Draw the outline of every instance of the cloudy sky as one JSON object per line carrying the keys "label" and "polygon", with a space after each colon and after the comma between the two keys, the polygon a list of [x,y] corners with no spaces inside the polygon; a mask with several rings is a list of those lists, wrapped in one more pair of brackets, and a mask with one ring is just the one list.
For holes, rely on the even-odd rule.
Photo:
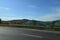
{"label": "cloudy sky", "polygon": [[49,21],[58,20],[59,19],[60,21],[60,0],[0,0],[0,17],[2,20],[6,20],[19,19],[31,19],[43,21]]}

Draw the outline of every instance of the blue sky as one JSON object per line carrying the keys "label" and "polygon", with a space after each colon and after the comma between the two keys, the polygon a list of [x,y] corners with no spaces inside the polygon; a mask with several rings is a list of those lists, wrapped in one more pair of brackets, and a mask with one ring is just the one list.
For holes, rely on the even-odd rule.
{"label": "blue sky", "polygon": [[59,19],[60,21],[60,0],[0,0],[0,17],[2,20],[6,20],[19,19],[29,19],[34,20],[45,21],[49,21],[58,20]]}

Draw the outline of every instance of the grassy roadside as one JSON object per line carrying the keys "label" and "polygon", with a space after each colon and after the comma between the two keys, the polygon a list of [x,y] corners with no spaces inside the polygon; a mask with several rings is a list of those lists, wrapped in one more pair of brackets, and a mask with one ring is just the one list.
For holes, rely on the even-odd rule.
{"label": "grassy roadside", "polygon": [[14,27],[25,28],[36,29],[43,30],[47,30],[56,31],[60,31],[60,28],[53,28],[53,29],[45,27],[36,26],[32,25],[28,25],[16,24],[0,24],[0,26],[7,27]]}

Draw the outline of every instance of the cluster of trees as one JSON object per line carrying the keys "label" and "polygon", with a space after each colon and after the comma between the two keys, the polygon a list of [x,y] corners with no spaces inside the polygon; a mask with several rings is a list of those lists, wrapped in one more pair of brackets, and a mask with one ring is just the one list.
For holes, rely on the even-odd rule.
{"label": "cluster of trees", "polygon": [[0,22],[1,24],[1,20],[0,18]]}
{"label": "cluster of trees", "polygon": [[1,18],[0,20],[0,24],[1,24],[5,25],[4,24],[8,25],[21,26],[28,26],[32,27],[30,26],[38,28],[37,27],[39,28],[42,27],[46,29],[50,29],[59,28],[60,30],[60,20],[52,21],[45,21],[47,22],[33,20],[24,19],[20,20],[15,20],[5,21],[1,21]]}

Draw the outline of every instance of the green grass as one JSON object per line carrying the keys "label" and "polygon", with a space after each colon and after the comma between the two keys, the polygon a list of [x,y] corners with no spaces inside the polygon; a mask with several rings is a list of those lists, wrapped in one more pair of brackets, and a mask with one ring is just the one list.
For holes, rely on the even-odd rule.
{"label": "green grass", "polygon": [[14,27],[26,28],[36,29],[45,30],[51,30],[56,31],[60,31],[60,28],[56,28],[44,27],[45,28],[41,27],[38,27],[38,25],[31,25],[19,24],[0,24],[0,26],[3,26]]}

